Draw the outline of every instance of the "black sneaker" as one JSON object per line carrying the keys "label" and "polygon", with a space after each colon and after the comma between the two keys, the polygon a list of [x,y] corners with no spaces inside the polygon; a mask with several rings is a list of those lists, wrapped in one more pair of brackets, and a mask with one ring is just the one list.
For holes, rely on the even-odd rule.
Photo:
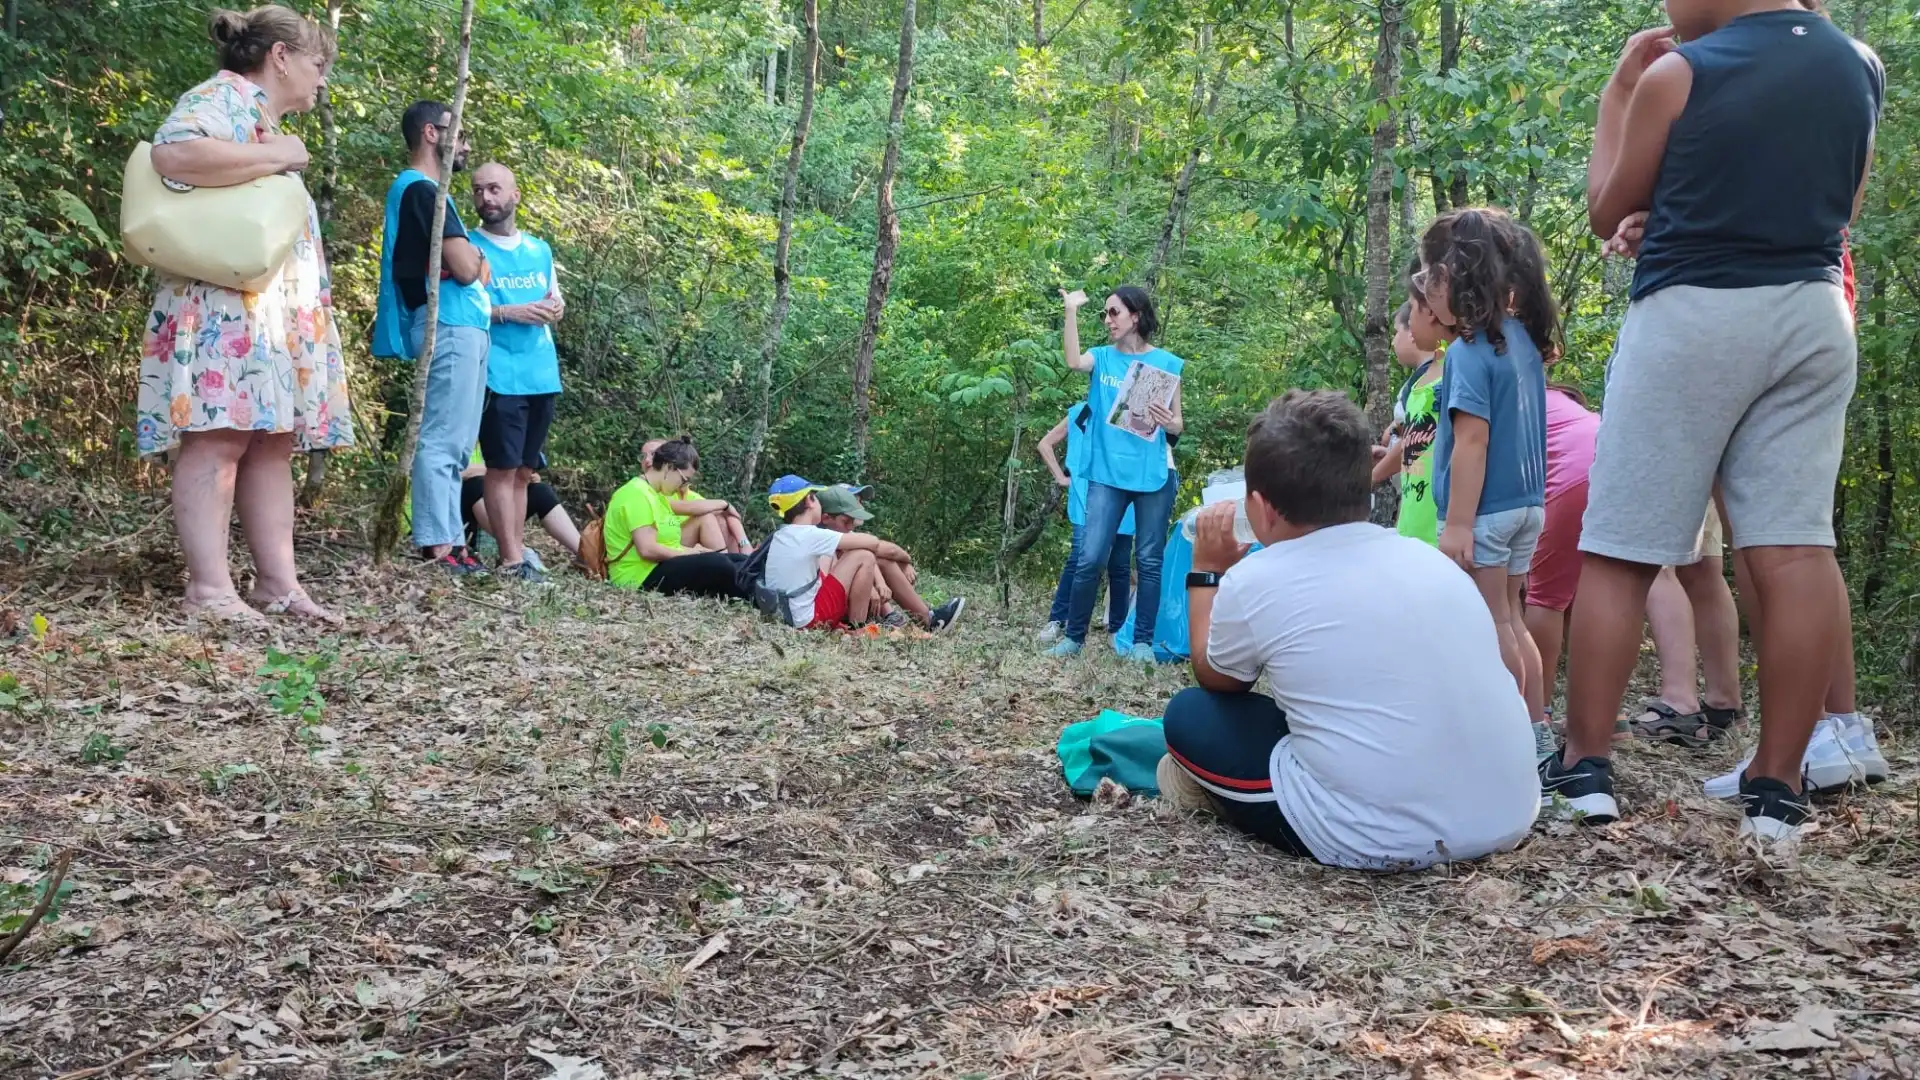
{"label": "black sneaker", "polygon": [[1812,814],[1806,794],[1793,792],[1785,783],[1773,778],[1750,778],[1742,774],[1739,797],[1745,813],[1740,828],[1740,835],[1773,843],[1792,842],[1811,829]]}
{"label": "black sneaker", "polygon": [[1592,757],[1582,758],[1570,768],[1562,767],[1562,754],[1555,753],[1541,760],[1538,768],[1541,787],[1541,807],[1559,816],[1586,824],[1600,824],[1618,820],[1619,810],[1613,792],[1610,761],[1606,758]]}
{"label": "black sneaker", "polygon": [[422,560],[431,563],[450,575],[456,577],[464,577],[479,572],[484,572],[484,567],[463,548],[454,548],[445,554],[437,557],[431,556],[426,549],[421,549]]}
{"label": "black sneaker", "polygon": [[455,548],[453,553],[460,561],[465,569],[464,572],[468,574],[485,575],[488,571],[486,565],[466,547]]}
{"label": "black sneaker", "polygon": [[965,599],[957,597],[930,612],[928,629],[937,633],[950,629],[958,620],[966,605]]}

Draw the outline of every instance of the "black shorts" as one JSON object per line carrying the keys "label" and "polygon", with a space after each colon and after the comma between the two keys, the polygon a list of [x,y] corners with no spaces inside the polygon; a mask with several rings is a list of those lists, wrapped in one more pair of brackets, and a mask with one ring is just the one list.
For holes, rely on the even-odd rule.
{"label": "black shorts", "polygon": [[1169,754],[1209,790],[1225,821],[1294,857],[1314,858],[1280,811],[1270,772],[1271,755],[1279,740],[1289,734],[1285,714],[1269,695],[1254,693],[1225,694],[1191,686],[1175,695],[1166,708],[1163,722]]}
{"label": "black shorts", "polygon": [[544,446],[553,417],[558,394],[526,395],[502,395],[488,391],[480,424],[479,441],[485,465],[491,469],[542,468]]}
{"label": "black shorts", "polygon": [[[460,503],[463,524],[469,547],[477,544],[478,529],[475,508],[484,502],[484,477],[475,476],[463,480]],[[538,523],[561,505],[556,491],[544,481],[527,485],[527,521]]]}

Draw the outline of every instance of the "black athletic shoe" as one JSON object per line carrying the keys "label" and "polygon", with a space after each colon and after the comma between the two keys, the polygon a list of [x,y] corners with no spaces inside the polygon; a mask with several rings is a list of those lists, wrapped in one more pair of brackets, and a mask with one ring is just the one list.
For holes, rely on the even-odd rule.
{"label": "black athletic shoe", "polygon": [[1592,757],[1582,758],[1570,768],[1562,767],[1562,754],[1556,753],[1543,758],[1539,765],[1542,808],[1559,816],[1582,823],[1599,824],[1618,820],[1619,810],[1613,792],[1610,761],[1605,758]]}
{"label": "black athletic shoe", "polygon": [[929,630],[936,633],[950,629],[958,620],[966,605],[965,599],[957,597],[929,612]]}
{"label": "black athletic shoe", "polygon": [[1792,842],[1811,828],[1812,813],[1805,793],[1794,793],[1785,783],[1773,778],[1750,778],[1742,775],[1739,797],[1745,813],[1740,828],[1740,835],[1773,843]]}
{"label": "black athletic shoe", "polygon": [[466,547],[455,548],[453,554],[459,559],[467,574],[485,575],[489,572],[485,564]]}
{"label": "black athletic shoe", "polygon": [[547,574],[534,566],[531,559],[517,563],[498,567],[497,572],[500,576],[508,580],[516,580],[529,584],[543,584],[547,582]]}

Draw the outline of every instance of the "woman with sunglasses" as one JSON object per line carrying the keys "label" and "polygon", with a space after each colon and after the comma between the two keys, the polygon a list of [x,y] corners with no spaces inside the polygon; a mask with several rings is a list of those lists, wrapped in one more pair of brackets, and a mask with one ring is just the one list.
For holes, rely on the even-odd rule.
{"label": "woman with sunglasses", "polygon": [[[1049,655],[1065,657],[1079,653],[1084,646],[1101,577],[1124,516],[1130,506],[1136,515],[1135,552],[1138,577],[1133,645],[1124,655],[1139,662],[1154,662],[1152,645],[1160,598],[1161,566],[1178,478],[1173,469],[1168,436],[1178,436],[1184,428],[1179,381],[1185,360],[1150,343],[1159,325],[1150,296],[1138,286],[1120,286],[1105,300],[1103,316],[1110,344],[1082,352],[1079,341],[1078,313],[1088,298],[1082,290],[1061,291],[1065,306],[1064,353],[1069,369],[1090,373],[1086,509],[1064,637],[1049,650]],[[1112,424],[1118,397],[1136,363],[1177,377],[1170,402],[1149,404],[1145,416],[1151,433],[1141,434],[1138,426]]]}
{"label": "woman with sunglasses", "polygon": [[684,547],[680,518],[670,505],[696,476],[699,458],[693,444],[684,438],[661,443],[646,460],[644,472],[616,491],[610,500],[603,524],[609,581],[616,586],[666,594],[688,594],[729,599],[745,598],[736,583],[738,567],[748,556],[710,550],[697,543]]}

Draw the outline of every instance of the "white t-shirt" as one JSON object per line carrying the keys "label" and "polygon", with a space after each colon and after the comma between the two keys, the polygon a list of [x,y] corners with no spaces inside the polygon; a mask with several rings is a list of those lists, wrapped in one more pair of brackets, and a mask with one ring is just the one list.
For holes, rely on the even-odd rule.
{"label": "white t-shirt", "polygon": [[1402,869],[1476,857],[1513,847],[1528,833],[1539,810],[1539,786],[1527,709],[1501,657],[1492,617],[1471,578],[1433,547],[1364,522],[1331,527],[1252,553],[1224,575],[1215,598],[1206,661],[1221,674],[1251,683],[1264,673],[1291,731],[1274,749],[1269,765],[1281,812],[1319,862],[1357,869]]}
{"label": "white t-shirt", "polygon": [[770,539],[763,579],[768,588],[781,592],[804,589],[789,599],[792,624],[803,628],[813,621],[820,576],[819,558],[836,554],[842,534],[816,525],[789,524],[778,529]]}

